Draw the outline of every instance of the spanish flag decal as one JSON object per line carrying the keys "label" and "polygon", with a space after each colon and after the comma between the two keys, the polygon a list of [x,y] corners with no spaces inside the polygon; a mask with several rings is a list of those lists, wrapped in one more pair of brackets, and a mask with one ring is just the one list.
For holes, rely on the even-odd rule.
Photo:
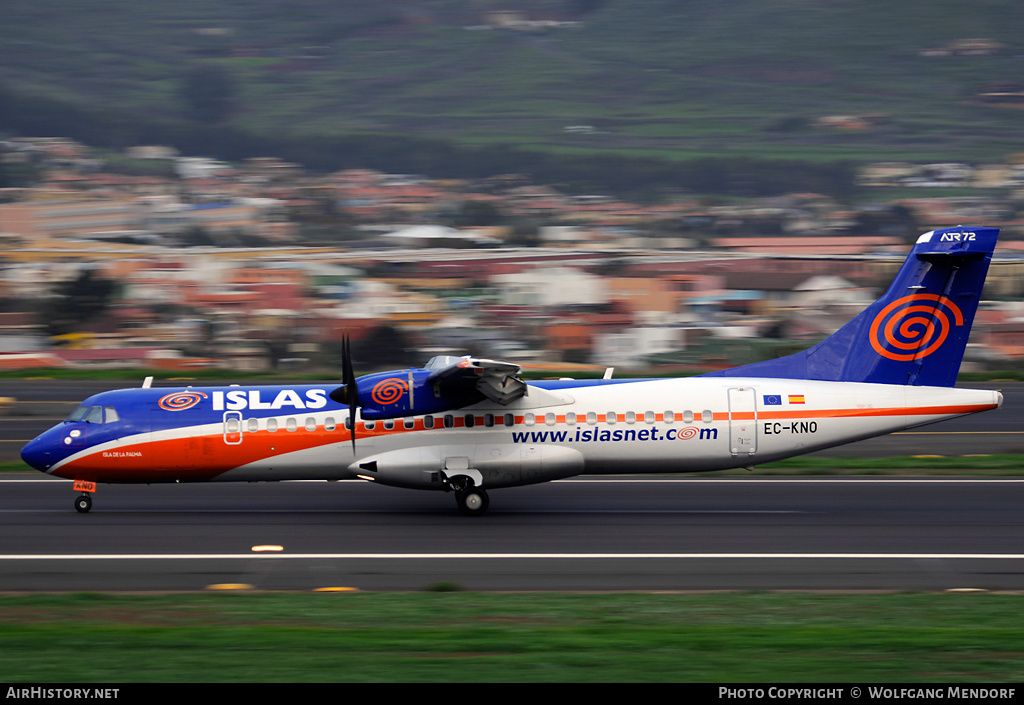
{"label": "spanish flag decal", "polygon": [[805,404],[805,399],[804,395],[788,395],[788,404]]}

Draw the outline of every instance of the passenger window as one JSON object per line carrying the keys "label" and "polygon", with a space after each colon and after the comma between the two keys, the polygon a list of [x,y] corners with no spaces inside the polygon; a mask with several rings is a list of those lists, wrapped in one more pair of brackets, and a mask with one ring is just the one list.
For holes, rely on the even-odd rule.
{"label": "passenger window", "polygon": [[334,431],[336,428],[335,418],[331,417],[325,417],[324,427],[325,431]]}
{"label": "passenger window", "polygon": [[258,430],[259,423],[257,418],[251,418],[247,420],[248,431],[251,433],[257,432]]}
{"label": "passenger window", "polygon": [[552,412],[548,412],[545,416],[545,423],[550,426],[556,425],[556,415]]}
{"label": "passenger window", "polygon": [[683,419],[682,419],[684,423],[692,423],[694,419],[694,415],[692,410],[685,410],[683,413]]}
{"label": "passenger window", "polygon": [[493,414],[484,414],[484,425],[487,427],[493,427],[495,423],[495,418]]}
{"label": "passenger window", "polygon": [[617,416],[616,412],[610,411],[606,413],[606,424],[615,424],[617,420]]}
{"label": "passenger window", "polygon": [[586,419],[588,424],[592,425],[597,423],[597,417],[596,412],[587,412]]}
{"label": "passenger window", "polygon": [[390,419],[383,421],[383,425],[384,429],[389,430],[393,430],[395,424],[394,420]]}
{"label": "passenger window", "polygon": [[466,428],[472,428],[475,423],[475,418],[473,414],[468,414],[464,416],[464,424]]}
{"label": "passenger window", "polygon": [[448,414],[443,417],[444,427],[447,428],[454,428],[454,419],[453,415]]}
{"label": "passenger window", "polygon": [[707,423],[711,423],[713,420],[713,414],[711,410],[702,410],[702,422]]}
{"label": "passenger window", "polygon": [[673,411],[666,410],[663,415],[663,420],[667,423],[674,423],[675,419],[675,415]]}
{"label": "passenger window", "polygon": [[267,421],[267,425],[266,427],[268,432],[276,432],[278,429],[278,420],[275,418],[268,418]]}
{"label": "passenger window", "polygon": [[314,432],[317,428],[317,423],[315,417],[307,417],[305,421],[305,429],[310,432]]}
{"label": "passenger window", "polygon": [[626,423],[631,424],[635,422],[636,418],[635,412],[631,411],[626,413]]}
{"label": "passenger window", "polygon": [[524,416],[524,421],[525,425],[530,426],[534,425],[535,421],[535,416],[531,413],[526,413]]}
{"label": "passenger window", "polygon": [[433,429],[435,424],[434,418],[431,414],[424,417],[424,428],[429,429]]}
{"label": "passenger window", "polygon": [[414,429],[415,425],[415,419],[407,418],[403,420],[403,425],[405,429],[410,430]]}
{"label": "passenger window", "polygon": [[286,428],[288,432],[293,432],[297,430],[297,422],[295,418],[289,417],[286,422]]}
{"label": "passenger window", "polygon": [[566,415],[565,420],[568,425],[576,425],[576,414],[573,412],[568,412]]}
{"label": "passenger window", "polygon": [[644,419],[645,423],[651,424],[655,422],[655,413],[652,411],[646,411],[644,415]]}
{"label": "passenger window", "polygon": [[505,426],[510,426],[508,427],[514,426],[515,421],[514,420],[514,415],[510,413],[504,415],[504,422]]}

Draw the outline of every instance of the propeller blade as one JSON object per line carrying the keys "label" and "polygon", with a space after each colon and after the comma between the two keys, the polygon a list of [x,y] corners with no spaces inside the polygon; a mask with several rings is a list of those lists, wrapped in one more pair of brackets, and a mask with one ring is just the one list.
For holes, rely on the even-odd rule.
{"label": "propeller blade", "polygon": [[358,391],[351,359],[350,337],[346,334],[343,338],[342,349],[342,372],[343,382],[346,391],[345,394],[349,407],[349,419],[353,451],[355,451],[356,429],[356,412],[358,404]]}

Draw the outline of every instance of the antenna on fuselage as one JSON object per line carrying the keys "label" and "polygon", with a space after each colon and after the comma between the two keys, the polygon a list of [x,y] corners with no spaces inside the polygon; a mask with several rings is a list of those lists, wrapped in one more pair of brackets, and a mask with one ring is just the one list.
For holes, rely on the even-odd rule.
{"label": "antenna on fuselage", "polygon": [[612,375],[614,371],[614,367],[607,367],[603,377],[604,380],[608,380],[612,379]]}
{"label": "antenna on fuselage", "polygon": [[151,388],[152,383],[155,377],[152,376],[147,376],[144,380],[142,386],[143,389],[147,389]]}

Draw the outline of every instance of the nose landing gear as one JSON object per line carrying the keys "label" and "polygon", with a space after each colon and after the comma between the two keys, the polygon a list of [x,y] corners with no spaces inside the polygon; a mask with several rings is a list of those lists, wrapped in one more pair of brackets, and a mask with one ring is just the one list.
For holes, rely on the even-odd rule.
{"label": "nose landing gear", "polygon": [[91,496],[82,494],[76,498],[74,504],[76,510],[80,513],[86,513],[90,511],[92,504]]}
{"label": "nose landing gear", "polygon": [[74,490],[79,491],[83,493],[75,499],[74,506],[79,513],[86,513],[90,511],[92,504],[91,493],[96,492],[96,483],[91,481],[81,480],[74,480]]}

